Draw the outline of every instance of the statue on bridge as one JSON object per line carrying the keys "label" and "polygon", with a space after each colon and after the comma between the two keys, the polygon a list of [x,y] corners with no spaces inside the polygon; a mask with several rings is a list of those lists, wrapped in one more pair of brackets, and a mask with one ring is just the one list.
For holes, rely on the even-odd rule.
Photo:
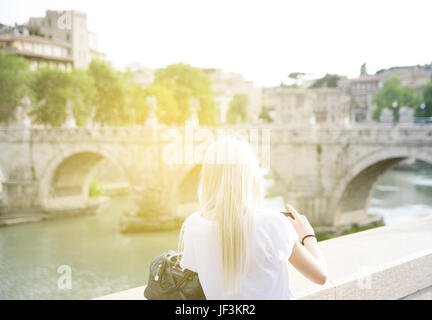
{"label": "statue on bridge", "polygon": [[199,126],[199,122],[198,113],[200,109],[200,101],[198,98],[192,97],[189,100],[190,109],[191,115],[188,121],[187,122],[188,124],[196,127]]}
{"label": "statue on bridge", "polygon": [[147,119],[145,123],[145,126],[148,126],[154,128],[158,127],[158,120],[156,115],[157,103],[157,98],[154,96],[148,96],[146,99],[147,102],[149,106],[149,114]]}
{"label": "statue on bridge", "polygon": [[394,117],[393,112],[387,108],[383,108],[383,110],[381,112],[380,119],[380,123],[390,124],[393,123],[394,119],[393,119]]}
{"label": "statue on bridge", "polygon": [[76,121],[73,114],[73,101],[69,100],[67,100],[66,103],[66,118],[65,122],[62,127],[65,128],[76,128]]}
{"label": "statue on bridge", "polygon": [[93,105],[91,113],[86,123],[87,130],[88,129],[92,129],[96,127],[97,127],[97,123],[94,122],[94,120],[96,113],[96,107],[94,106]]}
{"label": "statue on bridge", "polygon": [[400,117],[399,122],[405,124],[413,123],[414,113],[414,109],[406,106],[402,106],[400,110]]}
{"label": "statue on bridge", "polygon": [[16,126],[21,127],[30,127],[31,125],[31,121],[29,116],[28,115],[30,108],[31,103],[29,98],[26,95],[21,101],[21,105],[16,108],[15,117],[15,122]]}

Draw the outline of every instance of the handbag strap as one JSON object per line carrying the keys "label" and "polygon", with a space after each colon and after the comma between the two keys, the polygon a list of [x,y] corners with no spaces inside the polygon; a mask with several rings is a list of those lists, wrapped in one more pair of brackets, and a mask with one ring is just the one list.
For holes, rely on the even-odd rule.
{"label": "handbag strap", "polygon": [[[193,272],[189,270],[185,269],[183,277],[172,287],[167,289],[160,289],[161,293],[166,294],[168,294],[179,288],[188,278]],[[166,268],[166,271],[170,277],[173,282],[175,282],[175,281],[170,268]],[[184,296],[180,289],[180,293],[184,299]],[[162,269],[164,268],[166,264],[164,262]]]}

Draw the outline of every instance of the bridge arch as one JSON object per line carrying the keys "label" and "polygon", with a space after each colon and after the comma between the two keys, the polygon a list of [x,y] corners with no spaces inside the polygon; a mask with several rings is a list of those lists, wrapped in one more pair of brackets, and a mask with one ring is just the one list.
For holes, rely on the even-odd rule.
{"label": "bridge arch", "polygon": [[[122,162],[120,161],[110,153],[98,147],[86,147],[84,148],[76,147],[60,153],[55,156],[49,163],[43,172],[40,180],[38,192],[38,199],[40,204],[43,209],[47,209],[60,207],[77,206],[78,197],[81,201],[87,201],[88,189],[92,171],[100,161],[106,159],[118,168],[127,179],[127,173]],[[61,203],[56,202],[55,199],[62,199]],[[68,197],[70,201],[65,201]]]}
{"label": "bridge arch", "polygon": [[356,219],[355,216],[364,216],[368,206],[375,185],[379,177],[395,165],[400,162],[409,158],[414,158],[432,164],[432,153],[425,148],[421,148],[417,149],[412,147],[396,147],[392,146],[370,154],[363,158],[346,171],[336,185],[332,194],[331,200],[329,204],[329,216],[332,224],[343,224],[343,215],[351,215],[350,219]]}

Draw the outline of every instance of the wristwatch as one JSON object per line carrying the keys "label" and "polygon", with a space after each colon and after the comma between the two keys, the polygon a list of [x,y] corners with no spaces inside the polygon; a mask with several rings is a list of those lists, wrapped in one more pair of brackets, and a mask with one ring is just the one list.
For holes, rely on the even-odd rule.
{"label": "wristwatch", "polygon": [[315,238],[317,237],[313,234],[310,234],[306,235],[302,238],[301,243],[303,246],[304,244],[304,240],[309,237],[315,237]]}

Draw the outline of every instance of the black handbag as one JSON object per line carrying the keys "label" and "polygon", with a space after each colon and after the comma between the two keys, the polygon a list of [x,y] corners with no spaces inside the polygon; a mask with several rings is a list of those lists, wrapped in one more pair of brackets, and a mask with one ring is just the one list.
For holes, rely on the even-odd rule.
{"label": "black handbag", "polygon": [[152,300],[204,300],[206,299],[198,277],[197,273],[187,269],[182,269],[179,264],[182,254],[169,250],[156,258],[151,264],[148,283],[144,291],[145,298]]}

